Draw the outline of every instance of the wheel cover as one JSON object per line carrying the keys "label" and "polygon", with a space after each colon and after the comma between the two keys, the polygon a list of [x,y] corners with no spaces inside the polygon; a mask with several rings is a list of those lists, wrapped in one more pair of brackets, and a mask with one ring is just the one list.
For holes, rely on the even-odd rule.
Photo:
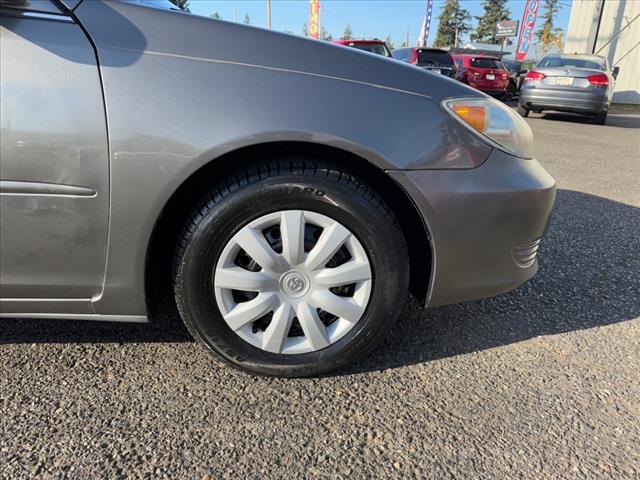
{"label": "wheel cover", "polygon": [[219,309],[227,325],[244,340],[256,347],[272,353],[295,354],[317,351],[335,343],[350,331],[362,317],[369,302],[372,286],[372,271],[368,257],[361,243],[350,231],[338,222],[320,213],[298,210],[288,210],[267,214],[245,225],[230,240],[222,251],[214,272],[213,281],[215,298]]}

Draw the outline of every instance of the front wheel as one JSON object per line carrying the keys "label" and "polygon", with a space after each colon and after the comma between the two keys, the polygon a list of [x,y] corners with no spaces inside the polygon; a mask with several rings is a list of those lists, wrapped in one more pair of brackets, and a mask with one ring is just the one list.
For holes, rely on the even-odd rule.
{"label": "front wheel", "polygon": [[241,172],[212,191],[196,209],[186,228],[176,253],[174,285],[178,308],[187,327],[216,356],[237,367],[259,374],[290,377],[316,375],[347,365],[371,349],[387,332],[399,314],[408,289],[408,255],[404,237],[392,212],[380,197],[362,181],[343,171],[315,162],[300,162],[288,160]]}

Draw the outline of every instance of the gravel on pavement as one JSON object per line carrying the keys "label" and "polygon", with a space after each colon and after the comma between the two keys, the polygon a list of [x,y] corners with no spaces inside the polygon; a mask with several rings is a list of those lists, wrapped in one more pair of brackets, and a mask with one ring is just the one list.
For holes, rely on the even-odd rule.
{"label": "gravel on pavement", "polygon": [[215,362],[188,335],[170,308],[152,325],[40,320],[3,320],[0,324],[0,478],[304,478],[561,478],[640,478],[640,115],[610,115],[606,126],[592,125],[578,117],[557,114],[533,115],[527,120],[534,130],[538,158],[558,182],[557,204],[540,253],[540,271],[532,281],[513,292],[485,300],[426,310],[410,300],[391,338],[353,368],[322,378],[290,380],[252,377]]}

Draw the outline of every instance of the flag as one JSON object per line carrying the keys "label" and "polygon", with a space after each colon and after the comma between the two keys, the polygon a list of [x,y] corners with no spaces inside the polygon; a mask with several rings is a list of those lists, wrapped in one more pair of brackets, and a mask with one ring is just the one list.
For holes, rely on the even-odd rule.
{"label": "flag", "polygon": [[432,0],[426,0],[426,13],[422,25],[417,44],[417,48],[425,48],[427,45],[427,40],[429,32],[431,20],[432,10]]}
{"label": "flag", "polygon": [[516,52],[516,61],[525,61],[530,46],[532,42],[539,5],[541,0],[527,0],[524,11]]}
{"label": "flag", "polygon": [[312,38],[319,39],[319,26],[320,4],[320,0],[310,0],[310,7],[309,32],[309,36]]}

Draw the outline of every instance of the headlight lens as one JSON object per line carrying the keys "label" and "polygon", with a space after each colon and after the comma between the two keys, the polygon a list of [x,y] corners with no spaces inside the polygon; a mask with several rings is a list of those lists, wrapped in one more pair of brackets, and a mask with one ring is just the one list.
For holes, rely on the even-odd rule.
{"label": "headlight lens", "polygon": [[533,134],[528,124],[519,115],[506,105],[492,98],[464,98],[443,101],[443,106],[454,118],[473,131],[479,134],[492,145],[513,155],[523,158],[533,158]]}

